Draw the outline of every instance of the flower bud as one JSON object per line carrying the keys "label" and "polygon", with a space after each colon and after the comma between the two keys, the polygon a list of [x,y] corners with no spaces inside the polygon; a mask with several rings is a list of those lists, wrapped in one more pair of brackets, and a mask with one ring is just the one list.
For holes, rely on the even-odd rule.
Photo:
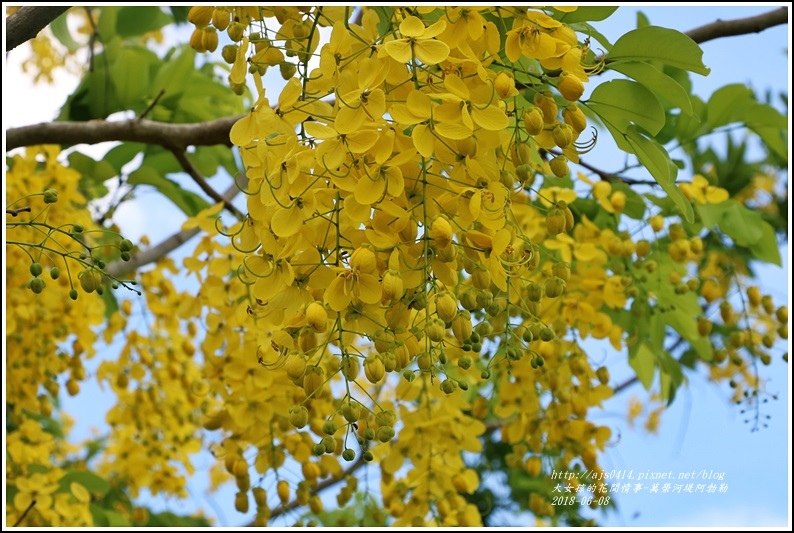
{"label": "flower bud", "polygon": [[382,289],[384,298],[389,301],[393,301],[398,300],[402,297],[404,288],[403,281],[398,271],[390,269],[385,272],[382,281]]}
{"label": "flower bud", "polygon": [[324,370],[320,367],[315,366],[307,369],[307,370],[303,378],[303,389],[307,396],[312,396],[321,388],[325,380],[324,375]]}
{"label": "flower bud", "polygon": [[58,194],[57,190],[51,188],[44,191],[43,196],[44,202],[48,204],[56,203],[58,200]]}
{"label": "flower bud", "polygon": [[234,44],[225,45],[222,49],[222,57],[226,63],[230,64],[230,65],[234,63],[236,59],[238,49],[238,45]]}
{"label": "flower bud", "polygon": [[577,101],[584,94],[584,86],[581,80],[575,75],[567,71],[563,71],[559,78],[557,87],[563,97],[567,100],[571,102]]}
{"label": "flower bud", "polygon": [[574,139],[574,133],[572,127],[567,124],[562,123],[555,126],[552,132],[552,137],[556,145],[561,148],[565,148],[572,144]]}
{"label": "flower bud", "polygon": [[287,356],[285,366],[285,370],[289,378],[294,381],[303,377],[306,369],[306,362],[305,357],[297,352],[294,352]]}
{"label": "flower bud", "polygon": [[248,512],[249,508],[249,502],[248,495],[246,491],[240,491],[236,493],[235,502],[235,509],[239,512],[244,514]]}
{"label": "flower bud", "polygon": [[85,292],[89,293],[93,292],[101,286],[102,279],[102,275],[97,269],[89,268],[78,273],[78,278],[82,287]]}
{"label": "flower bud", "polygon": [[300,429],[304,427],[308,424],[309,418],[309,414],[308,410],[305,406],[299,405],[294,405],[289,410],[289,418],[290,424],[296,428]]}
{"label": "flower bud", "polygon": [[212,13],[212,24],[217,30],[222,31],[226,30],[229,25],[231,21],[231,11],[227,8],[221,7],[219,8],[215,8]]}
{"label": "flower bud", "polygon": [[219,40],[218,39],[217,30],[212,27],[208,26],[202,29],[202,35],[201,39],[202,45],[204,49],[210,52],[214,52],[217,48]]}
{"label": "flower bud", "polygon": [[514,94],[517,94],[514,81],[512,77],[504,71],[502,71],[497,76],[494,82],[495,89],[500,98],[506,98]]}
{"label": "flower bud", "polygon": [[371,383],[375,384],[381,381],[385,374],[385,367],[381,357],[375,354],[368,356],[364,363],[365,375]]}
{"label": "flower bud", "polygon": [[446,323],[451,322],[455,317],[458,310],[456,298],[450,293],[445,291],[436,296],[436,310],[438,317]]}
{"label": "flower bud", "polygon": [[376,271],[377,265],[377,260],[375,254],[370,249],[359,247],[350,255],[350,265],[351,269],[368,274],[372,274]]}
{"label": "flower bud", "polygon": [[553,174],[557,177],[566,177],[569,173],[568,159],[564,155],[560,155],[553,158],[549,163],[550,168]]}
{"label": "flower bud", "polygon": [[208,26],[212,20],[213,14],[215,8],[211,6],[194,6],[190,8],[187,16],[187,20],[199,28],[202,28]]}
{"label": "flower bud", "polygon": [[574,103],[570,103],[562,112],[563,119],[565,123],[570,125],[576,133],[580,133],[585,130],[587,123],[586,117],[580,108]]}
{"label": "flower bud", "polygon": [[324,306],[317,302],[312,302],[307,306],[306,315],[308,325],[317,332],[321,333],[327,330],[328,315]]}
{"label": "flower bud", "polygon": [[284,80],[288,80],[292,78],[295,74],[297,70],[297,66],[293,63],[287,61],[279,62],[279,68],[281,76]]}
{"label": "flower bud", "polygon": [[451,324],[452,331],[456,339],[462,343],[470,337],[473,329],[471,321],[471,314],[467,311],[460,311],[452,321],[452,326]]}
{"label": "flower bud", "polygon": [[544,288],[545,296],[552,298],[556,298],[560,296],[564,292],[566,285],[565,281],[555,275],[545,280]]}
{"label": "flower bud", "polygon": [[244,35],[246,29],[245,25],[239,22],[232,22],[227,29],[227,34],[233,42],[237,42],[241,41]]}
{"label": "flower bud", "polygon": [[546,226],[547,230],[550,235],[556,235],[564,232],[566,223],[564,211],[556,207],[550,210],[546,217]]}
{"label": "flower bud", "polygon": [[425,332],[429,339],[434,342],[439,342],[443,340],[446,334],[446,330],[445,323],[441,320],[436,318],[431,320],[427,326]]}
{"label": "flower bud", "polygon": [[541,93],[536,93],[534,100],[535,105],[542,111],[544,124],[551,124],[557,121],[558,107],[552,95],[551,91],[548,90]]}
{"label": "flower bud", "polygon": [[439,216],[434,220],[428,233],[429,237],[434,240],[434,244],[439,248],[444,248],[451,243],[452,235],[452,228],[449,222],[446,218]]}
{"label": "flower bud", "polygon": [[531,109],[524,112],[523,117],[524,126],[528,134],[533,136],[538,134],[543,130],[544,122],[544,113],[542,109],[538,107],[534,107]]}

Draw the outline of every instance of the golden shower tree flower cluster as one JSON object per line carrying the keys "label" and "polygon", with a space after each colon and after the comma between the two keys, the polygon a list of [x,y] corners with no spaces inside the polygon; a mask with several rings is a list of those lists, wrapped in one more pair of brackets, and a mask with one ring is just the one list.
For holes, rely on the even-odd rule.
{"label": "golden shower tree flower cluster", "polygon": [[[287,372],[286,395],[290,424],[299,429],[311,424],[319,442],[311,447],[322,463],[330,455],[383,457],[384,488],[396,482],[402,498],[392,508],[398,524],[419,525],[432,513],[444,524],[480,525],[478,513],[459,496],[477,489],[477,474],[462,463],[462,451],[479,451],[484,417],[514,418],[503,438],[513,445],[528,441],[520,457],[559,449],[559,467],[583,457],[590,468],[609,437],[609,430],[589,423],[570,433],[570,416],[583,417],[611,393],[598,379],[576,343],[558,340],[571,327],[622,347],[622,331],[601,308],[625,306],[625,282],[605,270],[606,254],[598,249],[597,231],[560,242],[574,227],[574,217],[566,202],[577,198],[570,190],[532,187],[535,178],[554,174],[540,152],[557,148],[556,173],[567,176],[566,158],[578,161],[577,138],[587,123],[575,103],[588,76],[581,62],[588,52],[570,29],[539,10],[501,10],[495,23],[481,18],[491,10],[397,10],[388,23],[393,30],[379,33],[377,11],[365,10],[361,25],[347,24],[344,10],[278,8],[282,13],[233,7],[231,20],[263,25],[273,15],[282,25],[254,35],[227,32],[238,43],[229,82],[239,85],[245,60],[260,92],[254,108],[231,129],[231,141],[239,146],[248,178],[248,219],[230,230],[244,258],[239,274],[254,300],[249,311],[261,328],[273,330],[271,341],[256,343],[263,365]],[[298,58],[296,71],[272,107],[264,92],[257,59],[269,31],[287,42],[287,54]],[[541,79],[520,98],[513,77],[520,57],[550,68],[567,67],[557,79]],[[567,314],[568,323],[555,321],[563,294],[580,291],[581,283],[589,283],[579,311]],[[319,66],[310,71],[307,59],[320,26],[332,26],[329,44],[321,50]],[[508,12],[512,21],[507,40],[507,65],[500,55],[499,31]],[[224,410],[241,442],[244,424],[229,405]],[[445,39],[463,18],[472,18],[467,36]],[[562,112],[551,91],[555,80],[568,100]],[[258,454],[262,454],[273,430],[256,426],[261,434]],[[492,382],[501,389],[495,406],[485,398]],[[209,8],[192,8],[194,17],[209,25]],[[406,478],[391,481],[405,459],[411,464]],[[421,494],[426,505],[404,507],[405,498]],[[404,383],[388,398],[382,385],[397,380]],[[389,444],[375,455],[368,448],[376,441]],[[276,395],[277,387],[261,387],[262,394]],[[305,467],[306,482],[314,482],[313,469]],[[580,385],[571,389],[570,374],[578,375]],[[498,348],[493,358],[484,355],[490,345]],[[227,375],[234,365],[228,362],[220,371]],[[316,458],[295,458],[311,466]],[[396,442],[394,426],[403,425]],[[542,511],[553,513],[547,500]],[[469,414],[475,404],[479,417]]]}
{"label": "golden shower tree flower cluster", "polygon": [[[345,507],[365,491],[356,470],[367,464],[379,466],[378,524],[404,526],[482,526],[486,510],[476,504],[484,470],[469,459],[498,444],[504,467],[533,482],[522,504],[544,525],[581,519],[576,509],[553,506],[553,471],[590,470],[594,482],[581,489],[595,494],[603,488],[599,460],[614,434],[592,417],[617,388],[607,365],[586,352],[593,342],[627,353],[638,380],[655,395],[644,427],[656,431],[661,413],[684,380],[682,365],[704,362],[713,380],[731,382],[737,403],[763,392],[757,364],[769,364],[776,339],[787,338],[788,311],[750,283],[749,258],[724,245],[722,234],[766,262],[778,261],[774,229],[748,208],[778,216],[772,177],[759,173],[737,191],[723,188],[715,170],[705,167],[689,182],[676,181],[677,169],[655,137],[666,123],[660,98],[680,106],[683,129],[695,103],[670,90],[669,77],[648,60],[704,74],[698,46],[678,32],[652,27],[627,33],[604,58],[593,51],[575,7],[366,7],[355,20],[345,6],[194,6],[187,13],[194,51],[217,54],[227,65],[229,91],[244,95],[254,86],[250,109],[228,131],[245,173],[246,216],[225,224],[222,203],[191,211],[182,232],[199,232],[192,253],[179,263],[166,257],[138,276],[144,298],[118,302],[109,295],[105,264],[140,252],[127,240],[104,240],[79,191],[80,173],[58,162],[56,147],[41,147],[9,161],[7,197],[29,202],[30,214],[7,204],[8,253],[8,302],[15,311],[7,329],[10,438],[7,519],[31,525],[72,525],[98,522],[151,525],[149,514],[126,503],[97,515],[97,502],[110,488],[79,459],[72,469],[58,467],[73,450],[41,428],[37,420],[51,416],[63,381],[69,394],[77,394],[104,320],[103,341],[124,338],[120,355],[97,365],[95,378],[117,400],[105,416],[110,430],[90,469],[135,497],[144,492],[185,497],[197,452],[208,448],[217,460],[209,472],[212,489],[234,482],[236,511],[255,511],[253,526],[263,526],[300,505],[319,518],[328,502],[319,493],[338,484],[337,504]],[[595,116],[662,188],[633,189],[631,180],[601,172],[597,181],[568,167],[596,145],[587,123]],[[634,79],[595,84],[596,75],[609,67]],[[278,94],[269,94],[263,78],[277,69],[285,84]],[[663,344],[668,333],[687,347],[683,355]],[[662,38],[670,43],[671,54],[642,44]],[[198,289],[182,290],[179,274],[193,278]],[[635,401],[628,410],[631,423],[644,413]],[[145,108],[165,111],[170,96]]]}

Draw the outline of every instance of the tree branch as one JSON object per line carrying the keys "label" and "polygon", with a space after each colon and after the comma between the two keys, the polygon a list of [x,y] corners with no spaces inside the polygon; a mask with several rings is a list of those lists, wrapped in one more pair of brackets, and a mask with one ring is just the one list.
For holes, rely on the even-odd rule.
{"label": "tree branch", "polygon": [[[172,235],[153,247],[137,253],[131,257],[130,261],[125,262],[120,260],[115,261],[106,266],[105,271],[110,275],[116,278],[121,278],[143,266],[156,262],[201,232],[201,228],[192,228],[194,229],[180,231]],[[230,202],[241,190],[240,186],[235,182],[225,191],[219,201],[223,201],[225,204]]]}
{"label": "tree branch", "polygon": [[170,150],[183,150],[190,146],[198,146],[221,145],[232,146],[229,136],[230,128],[243,116],[233,116],[207,122],[184,124],[171,124],[142,119],[136,119],[121,121],[52,122],[7,129],[7,151],[20,147],[44,144],[60,144],[64,145],[91,144],[114,141],[128,141],[159,145]]}
{"label": "tree branch", "polygon": [[[310,494],[314,495],[342,481],[357,470],[366,463],[363,458],[363,454],[361,454],[356,461],[347,468],[342,473],[338,478],[332,477],[321,482],[310,489]],[[280,505],[273,510],[268,518],[272,519],[301,506],[297,500],[293,500],[284,505]],[[248,524],[248,526],[253,526],[253,524]]]}
{"label": "tree branch", "polygon": [[29,7],[21,7],[18,11],[6,18],[6,51],[8,52],[27,41],[34,38],[42,29],[48,25],[60,15],[69,9],[72,6],[55,6]]}
{"label": "tree branch", "polygon": [[710,23],[686,32],[686,34],[698,44],[723,37],[740,35],[752,33],[758,33],[766,29],[779,25],[788,23],[788,7],[781,7],[772,11],[756,16],[725,21],[719,19],[714,22]]}
{"label": "tree branch", "polygon": [[199,186],[202,190],[216,202],[222,202],[227,210],[234,214],[238,220],[243,220],[245,216],[228,200],[223,197],[208,184],[204,178],[187,157],[186,152],[182,149],[171,149],[172,152],[184,170]]}

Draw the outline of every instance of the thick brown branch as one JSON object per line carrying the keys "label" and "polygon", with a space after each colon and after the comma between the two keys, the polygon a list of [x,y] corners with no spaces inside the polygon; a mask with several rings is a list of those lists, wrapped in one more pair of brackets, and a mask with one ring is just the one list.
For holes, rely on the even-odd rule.
{"label": "thick brown branch", "polygon": [[[108,274],[116,278],[122,278],[141,267],[159,260],[189,240],[200,232],[200,228],[194,228],[192,229],[179,231],[153,247],[133,255],[130,260],[126,262],[119,260],[109,264],[105,269]],[[241,190],[237,183],[234,183],[226,190],[219,201],[230,202]]]}
{"label": "thick brown branch", "polygon": [[685,33],[697,43],[701,43],[723,37],[740,35],[752,33],[757,33],[769,28],[779,25],[788,23],[788,7],[781,7],[769,12],[756,16],[725,21],[720,20],[701,26]]}
{"label": "thick brown branch", "polygon": [[36,124],[7,130],[7,150],[12,150],[19,147],[43,144],[60,144],[64,145],[91,144],[114,141],[127,141],[158,145],[171,150],[179,149],[183,150],[189,146],[230,145],[229,133],[232,126],[242,116],[232,116],[208,122],[185,124],[171,124],[142,119],[135,119],[123,121],[53,122]]}
{"label": "thick brown branch", "polygon": [[222,202],[225,208],[241,220],[245,217],[231,202],[223,197],[208,184],[205,179],[188,158],[185,151],[181,149],[172,149],[172,152],[182,167],[186,172],[202,190],[216,202]]}
{"label": "thick brown branch", "polygon": [[6,19],[6,52],[10,51],[27,41],[34,38],[42,29],[48,25],[72,6],[49,6],[33,7],[29,6],[21,8]]}

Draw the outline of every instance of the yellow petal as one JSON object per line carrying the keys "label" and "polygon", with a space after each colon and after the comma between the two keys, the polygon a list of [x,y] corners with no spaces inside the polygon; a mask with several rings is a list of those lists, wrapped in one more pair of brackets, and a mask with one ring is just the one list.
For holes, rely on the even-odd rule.
{"label": "yellow petal", "polygon": [[471,110],[473,121],[479,126],[490,131],[503,131],[509,124],[509,119],[503,110],[495,106],[489,106],[484,109],[480,109],[475,106],[473,106]]}
{"label": "yellow petal", "polygon": [[439,35],[446,29],[446,21],[442,19],[431,25],[427,27],[421,35],[422,39],[430,39]]}
{"label": "yellow petal", "polygon": [[428,158],[432,156],[434,149],[435,139],[432,132],[428,126],[424,124],[419,124],[414,127],[412,134],[412,139],[415,147],[422,156]]}
{"label": "yellow petal", "polygon": [[370,205],[379,201],[384,195],[386,187],[386,181],[380,178],[372,180],[364,174],[359,180],[354,191],[356,201],[364,205]]}
{"label": "yellow petal", "polygon": [[363,129],[346,135],[345,140],[350,151],[354,153],[362,153],[367,151],[375,145],[381,137],[376,129]]}
{"label": "yellow petal", "polygon": [[72,493],[79,503],[86,503],[90,502],[91,498],[91,493],[85,488],[87,487],[73,481],[70,485],[70,489]]}
{"label": "yellow petal", "polygon": [[410,62],[412,58],[411,44],[406,40],[401,39],[387,42],[383,44],[382,50],[396,61],[406,64]]}
{"label": "yellow petal", "polygon": [[406,37],[420,37],[426,32],[426,28],[423,22],[418,18],[414,16],[408,16],[400,23],[400,33]]}
{"label": "yellow petal", "polygon": [[451,93],[463,100],[468,100],[470,97],[470,91],[463,81],[456,74],[448,74],[444,80],[444,87]]}
{"label": "yellow petal", "polygon": [[271,220],[271,230],[279,237],[291,237],[299,232],[304,222],[301,210],[296,204],[287,209],[278,208]]}
{"label": "yellow petal", "polygon": [[520,41],[518,33],[516,30],[510,30],[507,34],[505,45],[505,53],[507,57],[511,62],[515,62],[519,60],[522,54],[520,45]]}
{"label": "yellow petal", "polygon": [[352,133],[360,129],[367,117],[366,113],[362,107],[353,108],[347,107],[341,107],[337,115],[336,128],[339,133],[346,134]]}
{"label": "yellow petal", "polygon": [[352,295],[348,290],[346,286],[347,280],[343,275],[339,275],[329,284],[327,289],[324,294],[324,301],[333,310],[339,312],[346,308],[350,303],[352,299]]}
{"label": "yellow petal", "polygon": [[434,124],[434,128],[437,133],[446,138],[456,140],[460,140],[470,138],[473,134],[472,130],[461,123],[440,122]]}
{"label": "yellow petal", "polygon": [[334,128],[316,121],[306,121],[303,126],[306,133],[311,136],[323,140],[328,140],[338,138],[338,133]]}
{"label": "yellow petal", "polygon": [[370,219],[371,211],[371,205],[359,203],[354,196],[348,196],[344,201],[344,213],[354,221],[360,223],[364,223]]}
{"label": "yellow petal", "polygon": [[430,97],[426,94],[418,90],[414,90],[407,96],[406,104],[408,111],[417,117],[422,117],[423,121],[431,116],[431,109],[432,103]]}
{"label": "yellow petal", "polygon": [[726,189],[719,187],[709,186],[706,191],[706,199],[708,203],[720,203],[728,200],[729,196],[728,192]]}
{"label": "yellow petal", "polygon": [[377,278],[370,274],[359,274],[359,279],[354,285],[356,296],[361,302],[368,304],[373,304],[381,302],[382,290],[379,282]]}
{"label": "yellow petal", "polygon": [[448,45],[442,41],[434,40],[424,40],[415,43],[414,50],[417,58],[423,63],[429,65],[437,64],[445,60],[449,55],[450,50]]}
{"label": "yellow petal", "polygon": [[254,139],[258,137],[259,133],[258,128],[258,122],[252,110],[244,117],[235,122],[230,131],[230,141],[236,146],[246,146]]}

